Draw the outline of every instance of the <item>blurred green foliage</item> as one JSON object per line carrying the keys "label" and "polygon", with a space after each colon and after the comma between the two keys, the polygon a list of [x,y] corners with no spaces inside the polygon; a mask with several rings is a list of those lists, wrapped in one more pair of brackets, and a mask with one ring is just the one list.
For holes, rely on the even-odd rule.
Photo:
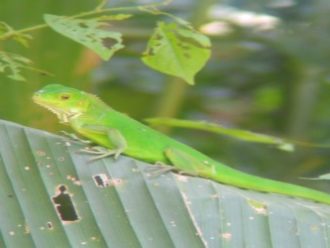
{"label": "blurred green foliage", "polygon": [[[58,82],[93,92],[98,95],[116,109],[140,120],[157,116],[217,122],[229,126],[287,138],[316,143],[330,143],[330,108],[329,35],[328,29],[330,22],[328,16],[330,2],[326,0],[306,1],[282,0],[254,1],[176,0],[163,9],[183,18],[210,35],[212,42],[212,57],[206,66],[197,76],[195,86],[188,86],[181,80],[163,75],[145,67],[140,60],[140,55],[145,49],[149,38],[159,18],[145,13],[137,13],[134,18],[112,28],[123,33],[125,48],[116,53],[109,62],[102,63],[98,57],[80,45],[62,37],[47,28],[33,33],[33,41],[28,49],[9,41],[0,44],[0,48],[20,54],[34,61],[36,67],[54,73],[54,77],[44,76],[33,72],[25,74],[28,82],[17,82],[0,75],[0,118],[18,122],[24,124],[53,131],[63,129],[57,122],[56,118],[32,103],[30,97],[34,91],[49,82]],[[207,154],[236,168],[262,176],[308,184],[326,190],[328,185],[317,182],[302,182],[297,178],[323,174],[329,171],[329,149],[314,149],[300,146],[295,153],[288,153],[263,145],[246,143],[195,130],[172,129],[166,130],[168,134],[195,147]],[[1,19],[15,28],[23,28],[42,23],[42,14],[70,15],[91,9],[97,5],[97,1],[92,0],[66,1],[36,0],[32,1],[12,0],[0,0],[1,4],[0,13]],[[110,1],[109,6],[129,6],[137,3],[137,1]]]}

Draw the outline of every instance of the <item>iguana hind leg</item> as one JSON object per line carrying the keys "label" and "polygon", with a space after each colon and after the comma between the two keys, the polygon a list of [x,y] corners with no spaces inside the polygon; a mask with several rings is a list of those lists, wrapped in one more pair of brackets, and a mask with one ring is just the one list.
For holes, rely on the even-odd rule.
{"label": "iguana hind leg", "polygon": [[192,156],[186,152],[173,148],[169,148],[165,150],[165,154],[168,159],[173,165],[176,168],[180,171],[180,174],[190,175],[194,176],[198,176],[209,177],[210,174],[214,173],[213,170],[214,168],[209,164],[207,165],[193,156]]}
{"label": "iguana hind leg", "polygon": [[170,165],[163,163],[165,162],[159,162],[159,161],[154,164],[155,165],[149,166],[145,169],[143,170],[146,172],[152,177],[157,177],[163,174],[170,172],[177,172],[178,170],[174,167]]}
{"label": "iguana hind leg", "polygon": [[144,170],[149,173],[151,177],[157,177],[163,174],[170,172],[174,172],[181,175],[198,176],[194,173],[191,173],[186,171],[182,171],[182,170],[172,165],[168,165],[162,162],[157,162],[152,166],[150,166]]}

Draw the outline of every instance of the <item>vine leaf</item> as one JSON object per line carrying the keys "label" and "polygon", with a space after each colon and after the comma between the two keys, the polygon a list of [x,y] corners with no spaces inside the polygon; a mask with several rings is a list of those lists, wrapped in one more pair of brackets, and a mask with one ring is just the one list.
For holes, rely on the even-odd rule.
{"label": "vine leaf", "polygon": [[57,32],[85,46],[89,48],[99,55],[104,61],[110,59],[115,52],[123,48],[121,33],[112,31],[105,29],[110,25],[105,21],[114,20],[121,20],[126,19],[130,17],[130,15],[126,15],[102,16],[97,18],[89,19],[73,19],[65,17],[47,14],[43,16],[45,20],[48,25]]}
{"label": "vine leaf", "polygon": [[106,15],[98,17],[97,19],[101,21],[115,21],[113,20],[118,21],[125,20],[133,16],[130,14],[117,14],[115,15]]}
{"label": "vine leaf", "polygon": [[148,43],[148,45],[143,55],[142,60],[146,65],[158,71],[184,79],[189,84],[194,84],[194,76],[205,64],[209,58],[211,53],[210,50],[210,41],[208,37],[186,26],[180,26],[176,23],[169,23],[159,22],[153,34]]}
{"label": "vine leaf", "polygon": [[3,73],[7,72],[9,78],[19,81],[25,81],[25,77],[23,77],[21,73],[21,69],[25,69],[39,72],[39,73],[47,75],[51,75],[48,72],[38,69],[32,66],[32,61],[22,56],[17,54],[0,51],[0,72]]}

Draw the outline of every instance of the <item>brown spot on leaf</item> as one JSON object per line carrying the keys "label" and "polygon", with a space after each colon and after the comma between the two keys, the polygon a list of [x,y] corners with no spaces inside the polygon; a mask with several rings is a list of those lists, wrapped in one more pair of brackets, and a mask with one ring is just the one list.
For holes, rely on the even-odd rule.
{"label": "brown spot on leaf", "polygon": [[77,25],[79,25],[79,27],[84,28],[88,28],[88,25],[84,24],[86,23],[81,22]]}
{"label": "brown spot on leaf", "polygon": [[162,40],[163,38],[163,36],[158,33],[154,36],[155,41],[156,40]]}
{"label": "brown spot on leaf", "polygon": [[208,46],[204,46],[198,41],[193,38],[184,36],[178,32],[175,32],[175,33],[178,38],[182,43],[183,46],[187,46],[187,44],[188,44],[195,47],[202,48],[209,48]]}
{"label": "brown spot on leaf", "polygon": [[50,220],[48,223],[47,221],[47,228],[50,230],[54,229],[53,228],[53,224]]}
{"label": "brown spot on leaf", "polygon": [[191,57],[189,53],[185,52],[184,51],[183,55],[185,58],[190,59]]}
{"label": "brown spot on leaf", "polygon": [[36,154],[41,157],[46,155],[46,152],[42,150],[38,150],[37,149]]}

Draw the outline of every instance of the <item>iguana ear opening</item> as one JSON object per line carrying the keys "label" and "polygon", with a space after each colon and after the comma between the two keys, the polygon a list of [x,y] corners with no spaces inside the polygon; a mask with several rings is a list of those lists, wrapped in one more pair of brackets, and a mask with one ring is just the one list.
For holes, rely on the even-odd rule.
{"label": "iguana ear opening", "polygon": [[71,97],[72,96],[68,93],[63,93],[60,95],[60,99],[66,101],[64,100],[69,100]]}

